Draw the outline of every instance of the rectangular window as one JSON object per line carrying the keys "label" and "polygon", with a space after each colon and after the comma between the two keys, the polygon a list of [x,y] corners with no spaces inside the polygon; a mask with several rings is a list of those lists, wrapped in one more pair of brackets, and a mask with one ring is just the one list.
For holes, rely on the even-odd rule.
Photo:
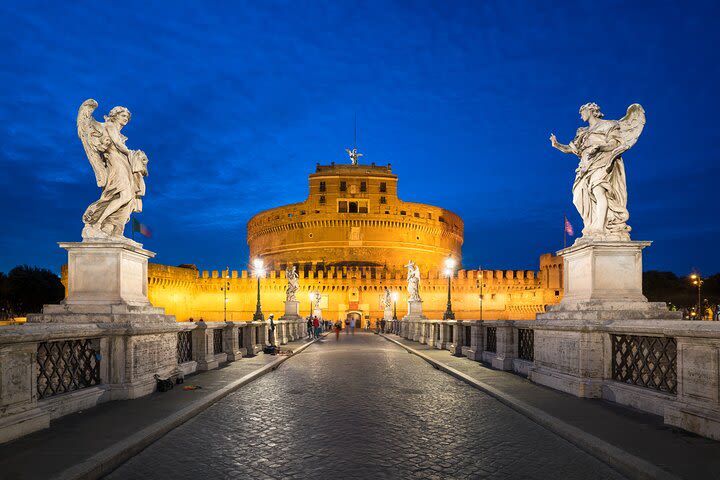
{"label": "rectangular window", "polygon": [[326,190],[326,183],[325,181],[321,181],[319,185],[319,191],[321,192],[325,192]]}
{"label": "rectangular window", "polygon": [[381,193],[385,193],[387,190],[386,182],[381,182],[380,185],[380,191]]}
{"label": "rectangular window", "polygon": [[381,198],[380,196],[380,204],[384,204],[388,203],[386,201],[386,197],[382,196]]}
{"label": "rectangular window", "polygon": [[324,194],[323,196],[320,196],[319,201],[320,204],[325,204],[325,200],[326,201]]}
{"label": "rectangular window", "polygon": [[414,217],[416,218],[420,218],[420,214],[418,212],[414,212]]}
{"label": "rectangular window", "polygon": [[359,205],[358,212],[361,213],[368,213],[368,206],[366,202],[360,202]]}
{"label": "rectangular window", "polygon": [[339,201],[338,204],[338,212],[341,213],[347,213],[348,211],[348,202],[346,201]]}
{"label": "rectangular window", "polygon": [[367,185],[364,181],[360,183],[360,191],[362,192],[366,192],[367,190]]}
{"label": "rectangular window", "polygon": [[406,211],[400,211],[400,215],[406,215]]}
{"label": "rectangular window", "polygon": [[428,213],[428,214],[427,218],[430,219],[432,219],[432,213]]}
{"label": "rectangular window", "polygon": [[349,202],[349,213],[358,213],[358,203],[356,202]]}
{"label": "rectangular window", "polygon": [[347,183],[345,181],[341,181],[340,184],[340,190],[341,192],[345,192],[347,189]]}

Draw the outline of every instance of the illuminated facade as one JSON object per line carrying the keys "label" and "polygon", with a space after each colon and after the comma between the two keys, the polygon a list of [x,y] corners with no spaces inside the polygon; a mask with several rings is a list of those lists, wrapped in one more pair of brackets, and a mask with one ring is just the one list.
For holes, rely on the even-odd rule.
{"label": "illuminated facade", "polygon": [[[479,271],[462,269],[463,220],[457,215],[440,207],[401,201],[397,194],[398,177],[392,173],[390,165],[317,165],[317,169],[309,178],[309,196],[304,202],[274,208],[255,215],[248,222],[247,237],[251,258],[262,257],[269,271],[260,283],[264,315],[273,313],[278,317],[284,313],[285,287],[285,268],[295,265],[300,275],[298,297],[301,316],[310,314],[310,293],[317,290],[322,294],[321,307],[323,318],[335,320],[351,316],[373,324],[384,315],[381,300],[385,287],[398,293],[397,315],[400,319],[407,312],[406,273],[404,266],[411,259],[420,266],[422,277],[420,288],[424,314],[431,319],[441,318],[447,304],[447,278],[442,274],[443,261],[451,254],[460,266],[452,281],[452,304],[456,319],[479,319],[481,306],[480,295],[482,289],[483,319],[532,319],[548,305],[559,302],[562,294],[562,259],[548,254],[540,257],[540,271],[508,270],[483,270],[482,282]],[[193,319],[222,320],[224,315],[225,283],[229,283],[227,317],[228,321],[247,321],[252,319],[256,303],[256,280],[249,271],[198,271],[193,266],[177,267],[149,264],[149,299],[154,305],[163,307],[179,321]]]}

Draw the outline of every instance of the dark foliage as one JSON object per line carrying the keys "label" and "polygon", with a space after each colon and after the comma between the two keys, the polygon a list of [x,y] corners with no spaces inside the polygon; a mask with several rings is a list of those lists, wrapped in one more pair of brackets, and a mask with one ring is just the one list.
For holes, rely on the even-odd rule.
{"label": "dark foliage", "polygon": [[[697,305],[697,287],[691,283],[690,277],[679,277],[671,272],[648,271],[643,273],[643,294],[651,301],[655,301],[670,302],[679,308],[690,307]],[[701,296],[703,303],[707,300],[710,305],[715,305],[720,304],[720,274],[716,274],[705,279],[701,291]]]}
{"label": "dark foliage", "polygon": [[46,269],[24,265],[13,268],[7,275],[0,273],[0,317],[4,319],[19,316],[24,316],[29,313],[40,313],[44,304],[56,304],[64,298],[64,287],[57,275]]}

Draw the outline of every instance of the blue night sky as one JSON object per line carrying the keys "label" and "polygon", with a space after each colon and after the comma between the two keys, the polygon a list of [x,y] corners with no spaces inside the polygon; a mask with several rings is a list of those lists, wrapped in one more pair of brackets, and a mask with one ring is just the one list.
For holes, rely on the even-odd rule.
{"label": "blue night sky", "polygon": [[2,216],[0,271],[25,263],[58,270],[67,257],[55,242],[80,240],[82,211],[100,196],[74,124],[79,106],[87,97],[99,101],[98,120],[114,105],[128,106],[134,117],[124,130],[129,148],[145,150],[150,160],[144,211],[136,217],[155,233],[143,243],[165,264],[195,263],[202,269],[243,268],[247,265],[246,221],[260,210],[306,199],[308,177],[317,163],[346,162],[345,148],[353,144],[353,115],[358,117],[358,146],[365,162],[392,163],[402,199],[438,205],[458,213],[465,221],[464,265],[469,268],[537,269],[538,255],[562,248],[562,224],[565,211],[578,232],[582,227],[570,194],[577,158],[552,150],[548,138],[552,131],[566,144],[581,124],[577,107],[591,100],[599,103],[608,119],[621,118],[630,103],[642,103],[648,116],[644,133],[625,157],[633,239],[656,242],[644,254],[645,268],[687,273],[694,268],[708,274],[720,271],[717,182],[720,178],[717,119],[720,78],[718,3],[593,1],[550,7],[548,2],[484,1],[468,2],[166,2],[11,2],[0,7],[0,149]]}

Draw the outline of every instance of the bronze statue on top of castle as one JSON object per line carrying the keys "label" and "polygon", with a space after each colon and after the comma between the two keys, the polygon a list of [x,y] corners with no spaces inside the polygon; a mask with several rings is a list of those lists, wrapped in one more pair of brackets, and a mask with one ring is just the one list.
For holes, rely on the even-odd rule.
{"label": "bronze statue on top of castle", "polygon": [[629,218],[627,207],[627,191],[624,164],[621,155],[635,144],[641,133],[646,122],[644,109],[637,103],[628,107],[626,116],[617,121],[609,120],[602,120],[603,115],[596,103],[587,103],[581,107],[579,112],[583,121],[588,122],[588,126],[579,128],[574,139],[567,145],[559,143],[553,133],[550,137],[552,146],[564,153],[576,155],[580,159],[572,189],[573,195],[573,202],[581,216],[584,224],[582,240],[614,240],[625,241],[630,240],[629,233],[631,229],[626,223]]}
{"label": "bronze statue on top of castle", "polygon": [[287,268],[286,271],[287,286],[286,289],[286,302],[293,302],[297,301],[296,294],[299,288],[299,276],[294,265],[292,268]]}
{"label": "bronze statue on top of castle", "polygon": [[351,149],[353,150],[347,149],[346,150],[351,160],[351,164],[353,165],[357,165],[359,157],[363,156],[363,154],[358,152],[356,148]]}
{"label": "bronze statue on top of castle", "polygon": [[408,301],[422,301],[419,294],[420,272],[419,268],[411,259],[408,264],[404,266],[408,269],[407,277],[408,287],[407,285],[408,293]]}
{"label": "bronze statue on top of castle", "polygon": [[82,233],[83,240],[94,239],[118,239],[127,240],[124,236],[124,228],[132,212],[142,212],[142,198],[145,193],[145,183],[143,177],[147,176],[147,156],[142,150],[129,150],[125,144],[127,138],[119,132],[130,121],[131,115],[127,108],[119,106],[114,107],[105,118],[105,123],[97,122],[92,115],[98,104],[94,99],[87,99],[79,108],[77,122],[78,133],[96,177],[97,185],[103,189],[100,198],[89,206],[83,215],[84,226]]}

